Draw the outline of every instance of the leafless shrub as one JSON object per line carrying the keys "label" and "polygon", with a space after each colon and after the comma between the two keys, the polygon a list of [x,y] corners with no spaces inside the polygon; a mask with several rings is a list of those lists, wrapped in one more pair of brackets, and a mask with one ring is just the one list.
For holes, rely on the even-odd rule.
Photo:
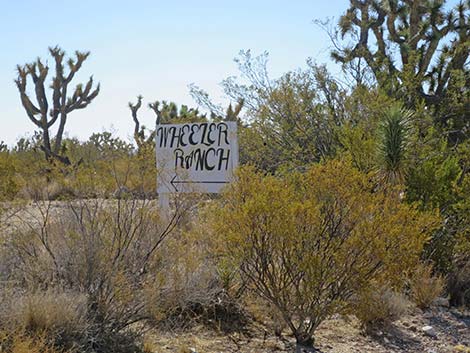
{"label": "leafless shrub", "polygon": [[[94,341],[91,348],[96,351],[109,351],[111,343],[109,337],[113,335],[112,341],[114,345],[120,339],[116,334],[130,334],[129,326],[148,317],[147,306],[144,299],[148,289],[155,286],[161,266],[161,256],[159,249],[170,234],[175,233],[185,214],[193,203],[180,199],[175,201],[175,206],[170,214],[162,216],[156,201],[127,199],[111,200],[98,200],[94,199],[56,203],[48,201],[36,202],[35,207],[18,217],[18,225],[16,234],[4,243],[3,250],[10,255],[1,266],[6,268],[6,274],[3,279],[16,283],[17,287],[29,291],[35,288],[61,288],[86,297],[87,317],[93,328]],[[116,347],[111,351],[119,351]]]}

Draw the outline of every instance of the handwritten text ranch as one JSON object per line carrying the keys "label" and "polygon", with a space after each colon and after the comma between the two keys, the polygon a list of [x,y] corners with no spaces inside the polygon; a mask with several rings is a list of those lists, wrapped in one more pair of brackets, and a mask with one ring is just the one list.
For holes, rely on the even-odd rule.
{"label": "handwritten text ranch", "polygon": [[[162,125],[157,130],[157,143],[159,148],[166,148],[173,149],[175,160],[175,168],[179,168],[188,170],[192,169],[197,171],[212,170],[226,170],[229,168],[230,152],[230,146],[228,134],[228,126],[224,123],[203,123],[199,124],[187,124],[175,126],[168,126]],[[191,146],[198,146],[192,149]]]}

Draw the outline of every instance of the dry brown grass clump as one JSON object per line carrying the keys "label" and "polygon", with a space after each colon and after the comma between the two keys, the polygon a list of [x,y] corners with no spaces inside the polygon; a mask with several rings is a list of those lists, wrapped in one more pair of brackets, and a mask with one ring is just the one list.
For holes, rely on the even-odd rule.
{"label": "dry brown grass clump", "polygon": [[47,344],[64,349],[81,348],[86,345],[90,332],[90,325],[87,319],[87,303],[84,295],[56,290],[49,290],[18,293],[10,292],[9,297],[3,296],[1,305],[0,318],[1,322],[0,329],[10,333],[10,341],[20,346],[19,341],[12,338],[17,338],[14,333],[22,333],[20,337],[29,337],[38,338],[32,341],[25,340],[24,345],[41,344],[42,340],[47,340]]}
{"label": "dry brown grass clump", "polygon": [[410,303],[404,294],[399,293],[392,290],[386,286],[374,286],[363,291],[355,300],[353,306],[353,313],[359,320],[366,331],[370,331],[375,328],[385,326],[399,319],[404,315],[405,315],[410,307]]}
{"label": "dry brown grass clump", "polygon": [[4,331],[0,331],[0,351],[8,353],[71,353],[74,351],[70,351],[56,348],[53,344],[51,344],[47,336],[43,334],[32,336],[23,332],[19,331],[19,332],[8,333]]}
{"label": "dry brown grass clump", "polygon": [[417,306],[423,310],[429,308],[433,301],[443,293],[444,289],[444,280],[442,276],[437,275],[433,275],[432,265],[420,264],[413,273],[410,280],[410,297]]}
{"label": "dry brown grass clump", "polygon": [[245,325],[249,316],[242,306],[238,293],[234,293],[224,281],[222,272],[213,251],[213,245],[204,228],[200,223],[189,222],[186,226],[184,231],[168,240],[162,248],[160,260],[161,267],[157,279],[152,286],[147,287],[146,300],[151,318],[160,327],[173,330],[186,329],[198,324],[202,324],[223,331],[231,331],[236,330]]}

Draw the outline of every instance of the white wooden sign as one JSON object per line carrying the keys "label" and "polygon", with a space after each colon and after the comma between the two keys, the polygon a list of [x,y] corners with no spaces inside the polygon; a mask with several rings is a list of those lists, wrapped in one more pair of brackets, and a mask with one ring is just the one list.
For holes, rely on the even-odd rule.
{"label": "white wooden sign", "polygon": [[170,124],[156,125],[156,155],[158,176],[157,181],[157,190],[159,194],[195,192],[208,193],[219,193],[222,188],[233,179],[233,171],[238,165],[238,151],[237,128],[236,122],[221,122],[215,123]]}

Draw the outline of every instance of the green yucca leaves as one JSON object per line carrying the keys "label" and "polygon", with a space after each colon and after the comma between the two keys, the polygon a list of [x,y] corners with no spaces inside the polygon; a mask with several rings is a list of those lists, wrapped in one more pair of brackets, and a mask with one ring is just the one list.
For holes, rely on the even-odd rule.
{"label": "green yucca leaves", "polygon": [[385,183],[393,185],[403,184],[406,174],[406,164],[408,144],[410,132],[410,120],[413,114],[411,111],[405,109],[400,105],[392,105],[386,112],[379,130],[379,144],[378,148],[380,173]]}

